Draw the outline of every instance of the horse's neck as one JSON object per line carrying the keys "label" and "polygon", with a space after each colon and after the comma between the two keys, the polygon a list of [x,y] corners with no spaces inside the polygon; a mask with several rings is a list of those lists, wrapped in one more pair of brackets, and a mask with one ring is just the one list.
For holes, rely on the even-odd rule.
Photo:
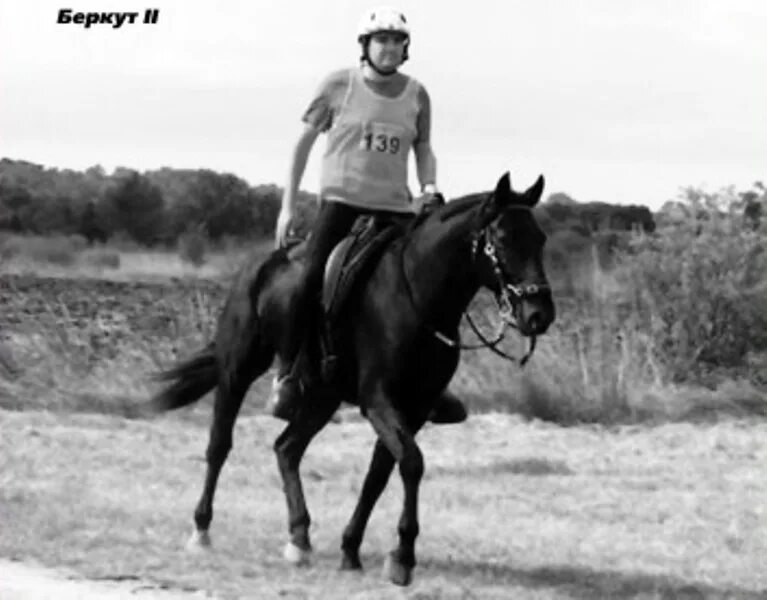
{"label": "horse's neck", "polygon": [[[413,236],[404,251],[404,269],[418,310],[423,313],[428,312],[430,316],[446,326],[456,325],[471,300],[478,291],[479,285],[472,263],[472,258],[469,237],[465,227],[458,223],[424,224],[423,228]],[[470,217],[462,216],[453,219],[465,219]]]}

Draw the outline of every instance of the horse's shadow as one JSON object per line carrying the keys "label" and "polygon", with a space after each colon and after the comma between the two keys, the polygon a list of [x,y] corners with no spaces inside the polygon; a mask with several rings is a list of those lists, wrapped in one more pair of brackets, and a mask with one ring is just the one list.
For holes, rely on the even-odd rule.
{"label": "horse's shadow", "polygon": [[483,479],[506,475],[521,475],[542,477],[547,476],[564,476],[573,475],[574,471],[564,461],[533,457],[526,458],[504,459],[481,465],[438,465],[431,467],[425,475],[430,478],[443,476],[468,477]]}
{"label": "horse's shadow", "polygon": [[474,561],[425,558],[419,563],[424,570],[432,573],[441,572],[458,579],[478,579],[492,583],[503,583],[537,590],[555,588],[573,598],[587,600],[606,598],[619,600],[648,597],[664,600],[692,600],[716,598],[747,600],[766,600],[767,590],[756,591],[737,587],[715,587],[708,583],[680,579],[673,576],[655,575],[638,572],[600,571],[585,567],[565,565],[553,565],[528,568]]}

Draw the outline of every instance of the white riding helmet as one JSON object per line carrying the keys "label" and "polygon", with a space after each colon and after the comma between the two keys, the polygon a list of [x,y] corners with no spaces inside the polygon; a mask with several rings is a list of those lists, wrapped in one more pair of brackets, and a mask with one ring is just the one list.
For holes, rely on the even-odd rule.
{"label": "white riding helmet", "polygon": [[362,41],[369,36],[377,32],[388,31],[400,33],[410,37],[410,30],[405,17],[400,11],[390,7],[378,7],[366,13],[361,20],[358,29],[358,41]]}
{"label": "white riding helmet", "polygon": [[409,57],[410,30],[405,17],[400,11],[390,7],[380,7],[367,12],[362,18],[358,27],[358,41],[362,48],[361,60],[370,64],[373,69],[383,75],[388,75],[392,73],[380,71],[369,59],[368,52],[368,43],[372,34],[379,32],[396,32],[406,36],[402,60],[403,64]]}

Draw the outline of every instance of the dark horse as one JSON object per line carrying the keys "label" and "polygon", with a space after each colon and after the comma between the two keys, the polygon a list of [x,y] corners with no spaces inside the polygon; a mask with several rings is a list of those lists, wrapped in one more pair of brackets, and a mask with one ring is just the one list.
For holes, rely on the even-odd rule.
{"label": "dark horse", "polygon": [[[359,551],[367,521],[396,464],[404,484],[404,503],[398,527],[399,543],[386,560],[388,576],[395,584],[409,585],[416,562],[414,542],[418,534],[418,489],[424,470],[423,456],[414,438],[457,369],[460,345],[456,343],[461,317],[482,285],[496,294],[502,316],[532,341],[554,321],[554,307],[542,260],[545,238],[531,210],[543,194],[543,177],[522,194],[512,190],[507,172],[491,193],[468,196],[447,203],[391,243],[347,308],[347,317],[340,331],[340,370],[345,377],[334,384],[310,386],[303,406],[273,444],[287,499],[290,537],[283,556],[295,564],[307,561],[311,552],[309,522],[298,466],[311,439],[326,425],[343,400],[358,405],[378,436],[356,508],[342,535],[342,569],[362,569]],[[203,492],[194,514],[196,529],[190,544],[208,547],[213,498],[219,473],[231,448],[233,426],[250,383],[269,369],[279,352],[289,301],[303,263],[278,249],[262,265],[249,265],[241,272],[222,311],[215,340],[193,358],[160,375],[171,383],[151,401],[161,412],[190,404],[215,387],[215,402],[207,456],[207,471]]]}

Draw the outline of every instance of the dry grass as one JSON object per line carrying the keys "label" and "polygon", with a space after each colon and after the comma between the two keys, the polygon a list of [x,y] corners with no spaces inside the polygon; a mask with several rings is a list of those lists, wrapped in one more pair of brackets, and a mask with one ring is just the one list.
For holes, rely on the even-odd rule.
{"label": "dry grass", "polygon": [[401,497],[396,475],[374,513],[363,548],[364,575],[338,573],[340,533],[353,508],[372,444],[372,432],[365,422],[331,426],[312,444],[302,469],[313,522],[316,563],[310,569],[293,570],[282,562],[279,551],[286,538],[285,509],[271,445],[281,426],[267,417],[241,418],[235,431],[235,447],[221,479],[212,531],[217,552],[209,556],[192,556],[181,551],[203,477],[206,430],[196,419],[168,417],[151,422],[127,421],[117,417],[0,412],[0,555],[70,567],[93,578],[141,577],[176,588],[211,590],[222,597],[275,598],[658,598],[697,597],[760,598],[767,589],[766,562],[767,428],[763,422],[731,422],[708,426],[677,424],[653,428],[627,427],[609,430],[598,427],[562,428],[503,415],[476,416],[460,427],[430,427],[419,436],[428,463],[421,500],[422,533],[418,543],[419,565],[414,586],[404,593],[383,582],[379,568],[394,539]]}
{"label": "dry grass", "polygon": [[79,236],[50,238],[30,236],[15,236],[3,235],[0,240],[0,274],[34,273],[41,276],[74,278],[85,277],[97,277],[121,281],[144,280],[164,281],[174,278],[192,278],[226,280],[232,276],[249,254],[264,255],[271,249],[272,242],[268,240],[240,248],[212,249],[207,251],[204,262],[196,265],[184,258],[183,253],[167,250],[150,250],[132,246],[111,245],[88,247]]}

